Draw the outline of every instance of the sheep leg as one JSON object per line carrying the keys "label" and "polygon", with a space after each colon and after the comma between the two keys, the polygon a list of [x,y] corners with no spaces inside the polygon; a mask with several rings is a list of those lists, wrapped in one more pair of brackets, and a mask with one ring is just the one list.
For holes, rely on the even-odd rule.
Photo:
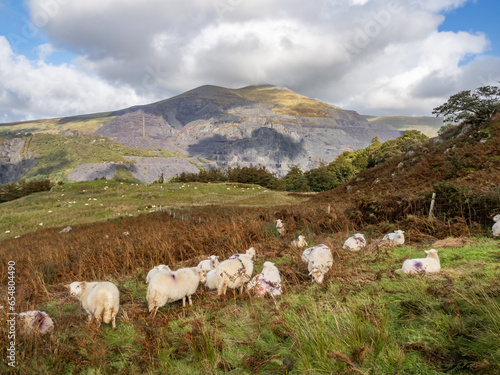
{"label": "sheep leg", "polygon": [[192,299],[190,294],[188,297],[189,304],[191,307],[192,303]]}
{"label": "sheep leg", "polygon": [[186,305],[186,297],[183,297],[182,301],[183,305],[181,306],[185,307]]}

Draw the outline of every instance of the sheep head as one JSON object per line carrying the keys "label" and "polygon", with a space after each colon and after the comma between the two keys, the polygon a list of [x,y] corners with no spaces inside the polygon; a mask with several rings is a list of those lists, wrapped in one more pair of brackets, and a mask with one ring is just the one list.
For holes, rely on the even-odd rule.
{"label": "sheep head", "polygon": [[86,287],[86,282],[74,282],[69,285],[70,295],[78,297],[85,291]]}
{"label": "sheep head", "polygon": [[435,249],[431,249],[429,250],[425,250],[426,253],[428,258],[432,258],[437,259],[439,260],[438,253],[439,252]]}
{"label": "sheep head", "polygon": [[263,266],[263,272],[264,270],[265,269],[274,267],[274,263],[272,262],[266,261]]}
{"label": "sheep head", "polygon": [[250,256],[250,259],[253,260],[255,258],[256,252],[254,248],[252,247],[250,248],[246,251],[246,255]]}
{"label": "sheep head", "polygon": [[500,214],[499,214],[495,216],[494,215],[493,220],[494,222],[498,222],[500,219]]}
{"label": "sheep head", "polygon": [[199,266],[193,268],[196,273],[198,274],[200,281],[202,284],[206,283],[207,277],[207,272],[204,270]]}
{"label": "sheep head", "polygon": [[400,235],[403,235],[404,233],[404,231],[402,230],[395,230],[394,233],[396,233]]}
{"label": "sheep head", "polygon": [[321,269],[317,267],[313,267],[312,271],[308,274],[311,275],[312,275],[314,281],[319,284],[322,284],[324,278],[324,274]]}

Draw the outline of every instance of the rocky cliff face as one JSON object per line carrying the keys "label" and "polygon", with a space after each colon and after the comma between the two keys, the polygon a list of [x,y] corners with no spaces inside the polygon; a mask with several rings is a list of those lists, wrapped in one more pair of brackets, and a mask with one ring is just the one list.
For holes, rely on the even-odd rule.
{"label": "rocky cliff face", "polygon": [[13,138],[11,139],[6,139],[0,147],[0,184],[3,184],[18,180],[26,170],[34,164],[34,159],[29,155],[23,155],[22,151],[24,144],[24,140],[21,138]]}
{"label": "rocky cliff face", "polygon": [[95,132],[131,147],[155,149],[160,148],[183,152],[203,159],[207,165],[222,167],[231,166],[262,166],[282,177],[292,165],[297,165],[304,171],[332,161],[343,151],[367,147],[376,135],[383,141],[402,135],[388,124],[368,122],[356,112],[348,111],[299,95],[288,89],[271,86],[255,86],[235,90],[212,86],[204,86],[167,100],[144,106],[138,106],[112,113],[116,117]]}

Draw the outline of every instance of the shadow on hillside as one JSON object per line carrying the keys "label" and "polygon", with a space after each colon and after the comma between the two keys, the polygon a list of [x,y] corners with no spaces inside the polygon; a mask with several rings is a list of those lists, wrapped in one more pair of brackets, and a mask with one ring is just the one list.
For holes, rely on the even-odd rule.
{"label": "shadow on hillside", "polygon": [[283,159],[289,159],[293,160],[297,158],[301,155],[306,155],[303,141],[296,142],[293,138],[268,127],[261,127],[251,132],[251,137],[239,139],[233,139],[226,136],[218,135],[203,139],[199,142],[188,147],[188,151],[191,155],[208,157],[207,156],[211,155],[218,161],[223,161],[229,158],[233,155],[240,155],[242,161],[250,161],[255,160],[255,157],[267,157],[274,161],[279,162]]}

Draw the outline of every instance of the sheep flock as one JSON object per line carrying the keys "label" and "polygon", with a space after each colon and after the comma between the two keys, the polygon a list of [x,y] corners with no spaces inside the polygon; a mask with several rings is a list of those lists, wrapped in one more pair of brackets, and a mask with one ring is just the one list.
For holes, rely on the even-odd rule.
{"label": "sheep flock", "polygon": [[[261,272],[253,276],[254,264],[257,254],[255,247],[251,247],[243,253],[237,253],[220,262],[218,255],[212,255],[199,262],[197,266],[172,270],[168,265],[160,264],[153,267],[146,275],[145,281],[148,286],[145,298],[150,315],[154,318],[162,306],[177,301],[182,301],[182,306],[186,308],[186,300],[192,305],[192,297],[201,286],[209,293],[215,293],[219,296],[226,295],[228,288],[241,294],[245,292],[260,298],[269,297],[274,299],[282,294],[282,281],[278,267],[269,260],[264,261]],[[116,319],[119,309],[119,290],[113,283],[106,281],[96,282],[76,281],[67,285],[70,295],[77,298],[88,316],[88,322],[97,321],[97,328],[103,322],[116,328]],[[334,263],[331,249],[326,244],[318,244],[304,250],[301,258],[306,265],[312,283],[322,284],[325,276],[331,269]],[[409,274],[430,274],[437,273],[442,269],[437,249],[425,250],[426,258],[406,259],[398,271]],[[22,333],[27,334],[48,334],[54,332],[54,321],[43,311],[34,310],[19,314],[22,321]],[[362,233],[356,233],[344,242],[343,250],[358,252],[367,247],[367,242]],[[373,242],[379,245],[385,243],[396,247],[405,243],[404,231],[398,229]],[[290,243],[291,248],[299,249],[307,246],[306,238],[301,235]],[[496,215],[493,219],[492,233],[494,237],[500,236],[500,215]],[[285,226],[280,218],[276,222],[276,228],[281,237],[285,234]]]}

